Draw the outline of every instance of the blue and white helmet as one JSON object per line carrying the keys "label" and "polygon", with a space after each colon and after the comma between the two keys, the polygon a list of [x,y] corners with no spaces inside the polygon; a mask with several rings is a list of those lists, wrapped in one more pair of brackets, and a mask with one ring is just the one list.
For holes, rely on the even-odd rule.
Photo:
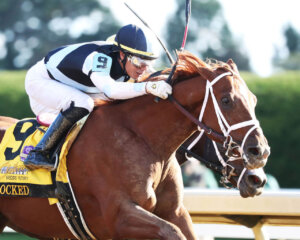
{"label": "blue and white helmet", "polygon": [[122,51],[131,55],[134,55],[139,57],[143,59],[152,60],[156,59],[158,56],[154,53],[151,41],[150,40],[151,38],[148,33],[147,33],[137,26],[132,24],[130,24],[121,28],[115,36],[114,40],[114,44],[119,47]]}

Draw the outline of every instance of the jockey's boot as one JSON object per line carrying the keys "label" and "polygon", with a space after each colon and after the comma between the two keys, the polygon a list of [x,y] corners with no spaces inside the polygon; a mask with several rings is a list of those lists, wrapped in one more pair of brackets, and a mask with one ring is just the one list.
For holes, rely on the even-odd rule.
{"label": "jockey's boot", "polygon": [[87,109],[78,107],[74,107],[72,103],[70,108],[58,114],[58,115],[54,121],[49,127],[44,135],[40,141],[33,150],[30,151],[27,157],[24,161],[24,165],[31,170],[39,168],[42,168],[50,170],[54,170],[55,164],[51,159],[51,158],[58,145],[64,136],[65,137],[68,132],[75,123],[89,113]]}

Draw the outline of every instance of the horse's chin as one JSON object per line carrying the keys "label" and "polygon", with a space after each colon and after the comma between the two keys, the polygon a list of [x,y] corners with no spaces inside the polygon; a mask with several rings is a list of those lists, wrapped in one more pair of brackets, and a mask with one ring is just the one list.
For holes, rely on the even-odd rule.
{"label": "horse's chin", "polygon": [[245,198],[258,196],[262,194],[263,190],[263,187],[257,188],[250,188],[246,186],[244,186],[241,184],[239,189],[241,197]]}
{"label": "horse's chin", "polygon": [[250,158],[245,164],[245,167],[249,170],[251,170],[261,168],[265,166],[267,162],[267,158],[265,159]]}

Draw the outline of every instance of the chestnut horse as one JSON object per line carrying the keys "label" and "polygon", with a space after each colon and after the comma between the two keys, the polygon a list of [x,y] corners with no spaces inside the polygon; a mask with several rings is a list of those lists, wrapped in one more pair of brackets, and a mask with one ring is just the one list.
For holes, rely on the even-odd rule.
{"label": "chestnut horse", "polygon": [[180,165],[182,165],[188,160],[197,160],[212,170],[221,175],[221,182],[224,187],[229,188],[237,188],[239,191],[241,196],[245,198],[249,197],[253,197],[261,194],[265,185],[267,180],[263,168],[254,169],[250,170],[244,167],[242,158],[231,159],[226,156],[226,150],[222,145],[218,144],[215,145],[212,140],[205,135],[201,132],[197,131],[181,145],[177,151],[176,150],[175,156]]}
{"label": "chestnut horse", "polygon": [[[170,157],[175,150],[197,129],[196,125],[175,108],[170,101],[153,102],[153,97],[148,95],[96,108],[90,115],[68,154],[68,172],[70,181],[84,220],[94,239],[124,239],[128,238],[173,240],[196,239],[191,219],[183,204],[183,185],[179,163]],[[226,139],[230,140],[226,146],[230,148],[236,144],[244,159],[245,166],[251,168],[258,168],[264,165],[269,154],[267,142],[258,124],[254,114],[255,98],[239,75],[234,62],[212,64],[204,62],[187,52],[181,52],[179,56],[178,67],[173,78],[176,83],[173,88],[173,96],[194,117],[198,116],[205,101],[205,93],[207,85],[213,86],[213,94],[228,128],[226,132],[219,120],[220,111],[216,117],[213,101],[210,97],[205,104],[206,108],[202,121],[216,131],[225,133]],[[0,229],[9,226],[17,231],[39,239],[68,238],[75,238],[69,230],[55,205],[49,205],[47,199],[31,198],[11,198],[1,197],[0,204]]]}

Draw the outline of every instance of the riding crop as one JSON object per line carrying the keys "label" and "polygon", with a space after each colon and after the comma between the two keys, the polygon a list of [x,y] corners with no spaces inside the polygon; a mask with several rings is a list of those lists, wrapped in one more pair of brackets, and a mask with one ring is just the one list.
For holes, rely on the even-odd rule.
{"label": "riding crop", "polygon": [[145,26],[151,30],[156,37],[159,42],[164,50],[171,64],[174,64],[174,61],[170,53],[166,47],[158,36],[146,22],[131,8],[128,4],[124,2],[124,3],[129,10],[138,18],[139,18],[139,19]]}
{"label": "riding crop", "polygon": [[184,49],[187,37],[188,28],[189,20],[191,13],[191,0],[186,0],[186,7],[185,11],[186,19],[186,23],[184,35],[182,43],[180,50],[181,52]]}

